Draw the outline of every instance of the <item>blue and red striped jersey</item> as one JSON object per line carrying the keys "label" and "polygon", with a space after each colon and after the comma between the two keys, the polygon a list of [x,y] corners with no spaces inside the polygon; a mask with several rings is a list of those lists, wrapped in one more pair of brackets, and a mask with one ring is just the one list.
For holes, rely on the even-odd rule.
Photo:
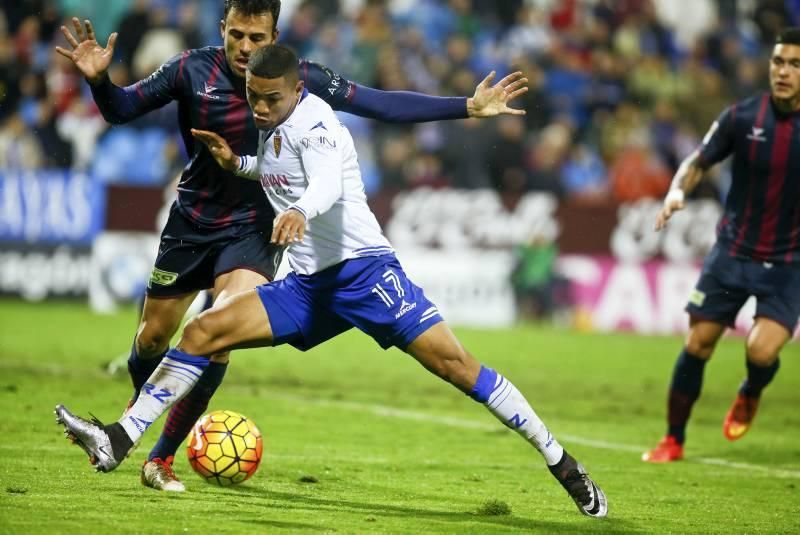
{"label": "blue and red striped jersey", "polygon": [[[203,143],[196,142],[190,133],[191,128],[210,130],[222,136],[238,155],[253,155],[257,153],[258,132],[247,104],[244,78],[235,75],[229,67],[222,47],[206,47],[186,51],[172,58],[147,78],[125,88],[115,86],[107,77],[100,83],[91,87],[94,99],[105,119],[114,124],[125,123],[175,100],[178,104],[178,123],[190,160],[184,170],[178,188],[177,208],[199,226],[215,228],[241,224],[254,224],[270,228],[274,215],[259,183],[239,177],[220,168]],[[386,92],[354,84],[327,68],[302,59],[299,65],[300,76],[309,92],[323,99],[334,109],[391,122],[416,122],[467,117],[466,97],[438,97],[403,91]]]}
{"label": "blue and red striped jersey", "polygon": [[731,256],[765,262],[800,263],[800,112],[782,113],[775,107],[769,93],[764,93],[738,103],[724,110],[707,134],[699,151],[699,165],[706,169],[732,154],[732,182],[726,199],[723,213],[717,228],[718,240],[728,251]]}

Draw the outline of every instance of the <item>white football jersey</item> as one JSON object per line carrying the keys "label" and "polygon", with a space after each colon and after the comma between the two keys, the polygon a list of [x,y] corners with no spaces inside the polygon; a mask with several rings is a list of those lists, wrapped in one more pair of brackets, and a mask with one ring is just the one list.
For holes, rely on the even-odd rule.
{"label": "white football jersey", "polygon": [[393,252],[367,202],[353,141],[349,132],[336,116],[331,107],[321,99],[304,91],[304,95],[288,118],[273,131],[260,131],[258,156],[242,156],[239,175],[259,180],[275,212],[280,213],[289,208],[296,208],[305,214],[307,221],[304,239],[287,247],[287,255],[290,267],[298,274],[311,274],[352,258],[383,255]]}

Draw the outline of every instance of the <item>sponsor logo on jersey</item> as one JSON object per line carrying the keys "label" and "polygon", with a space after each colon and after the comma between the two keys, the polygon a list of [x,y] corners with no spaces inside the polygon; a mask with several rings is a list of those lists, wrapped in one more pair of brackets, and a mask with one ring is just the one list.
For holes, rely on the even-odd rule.
{"label": "sponsor logo on jersey", "polygon": [[263,173],[260,178],[260,182],[264,188],[271,187],[289,187],[289,182],[287,176],[281,174]]}
{"label": "sponsor logo on jersey", "polygon": [[327,129],[322,121],[320,121],[309,130],[313,130],[317,128],[321,128],[325,130],[327,130]]}
{"label": "sponsor logo on jersey", "polygon": [[273,139],[273,146],[275,153],[276,158],[279,157],[281,151],[282,143],[282,137],[278,135],[275,135]]}
{"label": "sponsor logo on jersey", "polygon": [[162,286],[169,286],[175,283],[178,277],[178,273],[174,272],[170,272],[154,268],[151,273],[149,281],[150,285],[155,284]]}
{"label": "sponsor logo on jersey", "polygon": [[313,144],[322,147],[332,148],[336,148],[336,141],[323,136],[315,137],[305,137],[300,140],[302,144],[306,149]]}
{"label": "sponsor logo on jersey", "polygon": [[416,308],[417,304],[416,301],[410,304],[403,300],[401,302],[400,309],[395,315],[395,319],[398,319],[404,315],[408,312]]}
{"label": "sponsor logo on jersey", "polygon": [[204,91],[197,91],[197,95],[202,97],[206,99],[217,100],[221,99],[219,95],[213,94],[217,89],[215,86],[210,85],[206,82],[204,82]]}
{"label": "sponsor logo on jersey", "polygon": [[[332,96],[338,90],[341,85],[341,76],[337,74],[329,73],[333,75],[329,83],[328,91]],[[349,90],[348,93],[349,95]]]}
{"label": "sponsor logo on jersey", "polygon": [[767,141],[764,135],[764,128],[757,127],[753,126],[751,133],[747,135],[747,139],[754,141],[762,142]]}

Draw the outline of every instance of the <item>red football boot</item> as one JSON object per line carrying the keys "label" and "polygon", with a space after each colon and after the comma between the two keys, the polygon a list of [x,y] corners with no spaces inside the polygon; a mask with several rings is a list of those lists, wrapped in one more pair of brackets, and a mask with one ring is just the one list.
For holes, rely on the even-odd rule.
{"label": "red football boot", "polygon": [[760,398],[749,397],[739,393],[734,401],[725,418],[723,425],[723,435],[730,441],[734,441],[740,439],[750,428],[758,408]]}
{"label": "red football boot", "polygon": [[678,443],[672,435],[666,435],[658,444],[655,448],[642,454],[642,461],[654,463],[665,463],[683,459],[683,445]]}

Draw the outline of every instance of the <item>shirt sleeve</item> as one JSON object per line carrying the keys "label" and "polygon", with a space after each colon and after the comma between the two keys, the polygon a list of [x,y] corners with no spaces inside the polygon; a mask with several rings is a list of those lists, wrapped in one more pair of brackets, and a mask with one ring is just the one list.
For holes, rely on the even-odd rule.
{"label": "shirt sleeve", "polygon": [[239,166],[233,173],[240,177],[253,180],[260,180],[260,160],[263,156],[263,147],[265,140],[265,136],[262,130],[258,130],[258,155],[254,156],[248,155],[240,155]]}
{"label": "shirt sleeve", "polygon": [[259,180],[258,165],[258,158],[255,156],[243,155],[239,157],[240,159],[240,164],[238,168],[235,172],[236,175],[245,178],[253,180]]}
{"label": "shirt sleeve", "polygon": [[324,66],[305,60],[300,61],[300,76],[309,92],[321,98],[336,110],[387,122],[421,122],[467,118],[466,97],[445,97],[433,96],[407,91],[384,91],[356,84],[346,79]]}
{"label": "shirt sleeve", "polygon": [[306,133],[300,140],[300,156],[308,183],[306,190],[300,198],[289,208],[295,208],[302,212],[309,220],[329,210],[341,196],[343,191],[343,167],[341,145],[340,140],[334,136],[316,131]]}
{"label": "shirt sleeve", "polygon": [[735,107],[729,107],[723,111],[715,122],[713,123],[703,139],[701,145],[698,150],[698,161],[699,165],[702,169],[706,169],[723,160],[730,155],[733,149]]}
{"label": "shirt sleeve", "polygon": [[132,85],[123,88],[113,84],[107,76],[99,83],[90,86],[93,97],[104,118],[111,124],[120,124],[128,122],[165,105],[172,100],[179,98],[184,82],[183,72],[184,62],[190,51],[186,51],[181,54],[174,56],[148,77]]}

